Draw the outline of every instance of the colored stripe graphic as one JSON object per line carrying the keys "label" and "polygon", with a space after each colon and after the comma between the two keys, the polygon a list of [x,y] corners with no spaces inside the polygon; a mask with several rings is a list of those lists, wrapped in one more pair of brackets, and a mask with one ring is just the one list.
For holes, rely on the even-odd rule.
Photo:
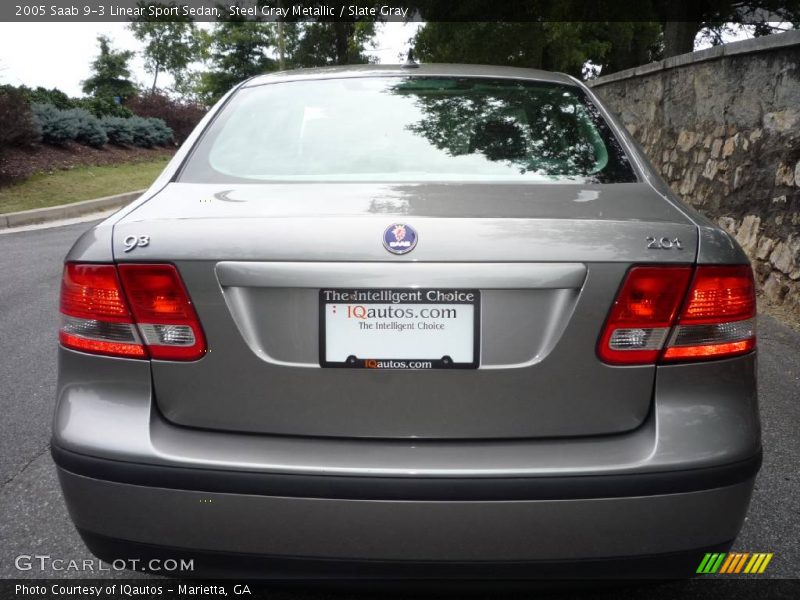
{"label": "colored stripe graphic", "polygon": [[750,561],[747,565],[744,571],[746,573],[763,573],[767,565],[772,558],[773,553],[758,553],[753,555]]}
{"label": "colored stripe graphic", "polygon": [[707,565],[710,561],[712,554],[708,553],[706,553],[703,559],[695,572],[699,574],[708,572],[706,570]]}
{"label": "colored stripe graphic", "polygon": [[721,568],[719,572],[722,573],[730,573],[732,568],[736,563],[739,557],[739,553],[729,553]]}
{"label": "colored stripe graphic", "polygon": [[761,564],[761,566],[758,572],[762,574],[765,570],[768,564],[771,560],[774,554],[772,553],[767,553],[764,560]]}
{"label": "colored stripe graphic", "polygon": [[746,561],[750,554],[748,553],[742,553],[740,558],[735,568],[734,572],[739,574],[742,570]]}
{"label": "colored stripe graphic", "polygon": [[716,573],[726,556],[726,553],[707,553],[696,572],[698,573],[709,574]]}
{"label": "colored stripe graphic", "polygon": [[737,574],[743,572],[749,574],[758,574],[763,573],[774,555],[773,553],[706,553],[696,571],[699,574]]}

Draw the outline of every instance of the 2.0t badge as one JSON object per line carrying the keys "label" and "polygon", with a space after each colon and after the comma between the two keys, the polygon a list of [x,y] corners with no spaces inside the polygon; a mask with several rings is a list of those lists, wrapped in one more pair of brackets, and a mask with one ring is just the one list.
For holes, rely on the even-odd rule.
{"label": "2.0t badge", "polygon": [[417,232],[409,225],[398,223],[390,225],[384,232],[383,237],[383,246],[390,252],[398,255],[407,253],[414,249],[417,243],[418,237]]}

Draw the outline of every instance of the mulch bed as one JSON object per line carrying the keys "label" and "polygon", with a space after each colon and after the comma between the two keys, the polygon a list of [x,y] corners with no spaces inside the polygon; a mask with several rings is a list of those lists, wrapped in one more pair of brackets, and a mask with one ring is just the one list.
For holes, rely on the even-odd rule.
{"label": "mulch bed", "polygon": [[26,148],[6,148],[0,156],[0,185],[10,185],[38,172],[51,172],[57,170],[65,170],[86,165],[95,166],[149,161],[174,154],[175,148],[144,148],[107,145],[101,148],[96,148],[71,142],[62,147],[40,144],[36,144]]}

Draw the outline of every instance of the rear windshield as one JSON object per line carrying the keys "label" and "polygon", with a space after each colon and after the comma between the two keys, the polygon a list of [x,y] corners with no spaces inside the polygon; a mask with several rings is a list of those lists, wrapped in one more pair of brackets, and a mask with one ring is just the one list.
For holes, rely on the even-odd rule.
{"label": "rear windshield", "polygon": [[332,181],[374,182],[421,181],[598,182],[628,182],[636,180],[626,155],[593,104],[578,86],[502,79],[411,77],[364,77],[276,83],[240,89],[203,136],[179,178],[186,182]]}

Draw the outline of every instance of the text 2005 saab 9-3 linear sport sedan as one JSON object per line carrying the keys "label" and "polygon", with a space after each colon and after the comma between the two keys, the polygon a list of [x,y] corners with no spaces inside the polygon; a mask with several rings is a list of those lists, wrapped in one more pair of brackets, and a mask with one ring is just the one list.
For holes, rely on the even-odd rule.
{"label": "text 2005 saab 9-3 linear sport sedan", "polygon": [[569,76],[524,69],[451,65],[369,66],[282,72],[256,77],[237,86],[210,111],[153,186],[136,202],[84,233],[65,258],[60,305],[59,375],[52,450],[71,517],[91,551],[102,557],[190,555],[230,570],[247,563],[266,576],[485,577],[639,576],[696,567],[706,550],[730,547],[743,521],[762,454],[755,379],[755,289],[748,259],[729,235],[676,200],[629,136],[591,91]]}

